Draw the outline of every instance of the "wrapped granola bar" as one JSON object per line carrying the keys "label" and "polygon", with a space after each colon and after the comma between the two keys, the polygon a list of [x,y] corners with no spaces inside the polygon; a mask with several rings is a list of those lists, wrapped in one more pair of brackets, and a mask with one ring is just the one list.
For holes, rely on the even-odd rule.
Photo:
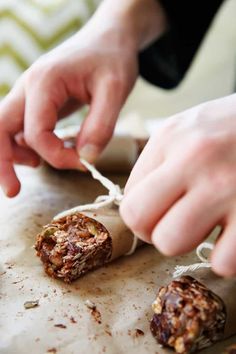
{"label": "wrapped granola bar", "polygon": [[[134,241],[134,237],[130,230],[128,229],[120,218],[118,208],[107,208],[92,212],[74,213],[52,221],[50,224],[45,226],[40,234],[38,234],[35,247],[38,255],[43,263],[46,273],[50,276],[64,280],[66,282],[70,282],[78,278],[90,270],[100,267],[109,262],[119,257],[128,253],[131,249]],[[142,243],[139,241],[138,246]]]}
{"label": "wrapped granola bar", "polygon": [[173,348],[176,353],[183,354],[194,352],[209,346],[215,342],[223,339],[227,317],[225,304],[222,299],[204,285],[193,278],[189,276],[182,276],[180,279],[174,280],[168,285],[160,288],[153,304],[154,315],[150,325],[151,331],[159,343],[165,346]]}
{"label": "wrapped granola bar", "polygon": [[[136,138],[130,135],[118,133],[116,132],[102,153],[97,162],[96,166],[100,171],[107,172],[116,172],[121,173],[130,172],[144,147],[147,141],[147,138]],[[60,138],[64,140],[64,145],[70,147],[74,147],[76,143],[76,137],[79,131],[79,127],[75,126],[71,126],[66,129],[59,129],[55,132]]]}

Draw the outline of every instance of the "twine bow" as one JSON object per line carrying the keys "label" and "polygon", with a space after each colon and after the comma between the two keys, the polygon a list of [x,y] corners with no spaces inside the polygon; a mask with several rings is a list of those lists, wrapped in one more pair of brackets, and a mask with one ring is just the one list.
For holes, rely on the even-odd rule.
{"label": "twine bow", "polygon": [[[99,181],[108,191],[108,195],[102,195],[98,196],[94,202],[92,203],[77,206],[68,210],[66,210],[56,215],[53,219],[56,220],[72,214],[78,212],[88,211],[93,210],[97,210],[106,207],[110,207],[115,204],[118,208],[123,198],[123,194],[120,186],[115,184],[110,180],[104,176],[96,169],[94,165],[92,165],[85,160],[80,158],[81,163],[86,167],[91,174],[94,179]],[[138,237],[134,236],[132,245],[130,250],[125,255],[129,255],[133,254],[137,246],[138,242]]]}

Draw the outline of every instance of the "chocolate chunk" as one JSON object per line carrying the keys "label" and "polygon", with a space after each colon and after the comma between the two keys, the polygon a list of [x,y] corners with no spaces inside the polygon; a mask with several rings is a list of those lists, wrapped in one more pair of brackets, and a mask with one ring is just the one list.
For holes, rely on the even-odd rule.
{"label": "chocolate chunk", "polygon": [[226,309],[222,300],[215,294],[201,283],[189,276],[184,276],[177,280],[174,280],[167,286],[160,288],[158,292],[157,297],[153,304],[154,315],[150,325],[151,332],[160,344],[164,346],[171,347],[179,354],[191,353],[209,346],[213,343],[223,338],[226,319]]}

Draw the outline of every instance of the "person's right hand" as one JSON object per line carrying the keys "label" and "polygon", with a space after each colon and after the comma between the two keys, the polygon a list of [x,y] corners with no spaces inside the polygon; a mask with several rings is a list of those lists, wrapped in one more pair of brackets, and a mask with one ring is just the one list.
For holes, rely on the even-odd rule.
{"label": "person's right hand", "polygon": [[[80,32],[61,45],[38,60],[25,72],[8,95],[0,104],[0,139],[1,143],[0,156],[0,183],[6,195],[10,197],[14,196],[19,192],[20,183],[14,170],[14,163],[36,166],[39,162],[39,156],[56,168],[80,168],[79,154],[93,162],[110,139],[120,110],[130,91],[133,86],[137,76],[137,52],[122,32],[117,30],[93,28],[93,24],[89,22]],[[85,104],[90,105],[89,112],[81,128],[77,143],[77,151],[64,147],[63,143],[53,132],[57,120]]]}

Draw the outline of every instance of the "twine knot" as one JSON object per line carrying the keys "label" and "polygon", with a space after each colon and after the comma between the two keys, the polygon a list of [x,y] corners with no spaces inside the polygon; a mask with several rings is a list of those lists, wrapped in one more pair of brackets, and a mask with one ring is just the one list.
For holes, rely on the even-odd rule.
{"label": "twine knot", "polygon": [[[102,195],[98,196],[94,202],[89,204],[81,205],[77,206],[73,208],[62,212],[58,214],[53,218],[56,220],[74,213],[93,210],[97,210],[101,208],[107,207],[111,207],[114,205],[119,206],[123,198],[123,194],[122,190],[119,185],[115,184],[110,180],[104,176],[96,169],[94,165],[92,165],[85,160],[80,158],[81,163],[86,167],[91,174],[93,178],[99,181],[108,191],[108,195]],[[138,244],[138,239],[134,234],[133,242],[131,248],[126,255],[130,255],[133,254]]]}

